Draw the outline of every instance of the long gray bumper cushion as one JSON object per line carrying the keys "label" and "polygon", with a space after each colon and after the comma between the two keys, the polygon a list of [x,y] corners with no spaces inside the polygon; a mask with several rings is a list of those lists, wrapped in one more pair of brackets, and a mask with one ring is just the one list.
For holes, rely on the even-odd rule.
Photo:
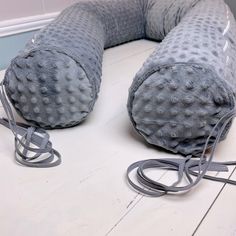
{"label": "long gray bumper cushion", "polygon": [[[169,31],[171,27],[166,22],[167,30],[162,30],[168,32],[161,44],[147,60],[136,76],[130,89],[128,108],[131,119],[138,132],[150,143],[164,148],[176,153],[197,155],[202,151],[207,138],[210,132],[220,118],[235,107],[236,75],[236,26],[235,21],[230,11],[223,1],[219,0],[204,0],[196,2],[198,3],[183,17],[178,25]],[[183,1],[170,1],[165,1],[165,6],[169,2],[168,9],[163,9],[163,12],[170,11],[175,16],[174,12],[183,11],[184,6]],[[230,126],[228,124],[221,138],[224,139]],[[214,141],[218,130],[215,131],[209,145]],[[155,17],[154,15],[148,20],[154,21]],[[174,6],[171,6],[170,2],[175,2]],[[154,32],[152,36],[161,34]]]}
{"label": "long gray bumper cushion", "polygon": [[[178,167],[181,177],[184,173],[184,168],[187,176],[191,169],[183,167],[193,156],[200,157],[200,164],[204,162],[205,154],[208,147],[213,147],[213,153],[218,142],[225,139],[235,114],[236,68],[236,25],[234,17],[223,0],[123,0],[91,1],[79,2],[64,10],[53,22],[36,34],[26,47],[12,62],[6,73],[4,83],[8,97],[18,112],[30,123],[45,128],[62,128],[75,125],[83,121],[92,110],[98,94],[101,80],[102,57],[104,48],[110,47],[133,40],[145,38],[161,41],[160,45],[150,56],[136,75],[129,91],[128,110],[132,122],[135,128],[149,143],[188,157],[183,164],[163,161],[162,165],[151,162],[144,167],[142,162],[130,167],[128,173],[139,166],[139,183],[144,184],[145,180],[142,170],[154,166],[176,169],[173,165]],[[202,172],[201,167],[195,184],[202,178],[209,167],[209,161]],[[161,191],[165,193],[176,189],[162,187]],[[146,187],[152,189],[153,185],[148,183]],[[190,179],[190,188],[194,185]]]}

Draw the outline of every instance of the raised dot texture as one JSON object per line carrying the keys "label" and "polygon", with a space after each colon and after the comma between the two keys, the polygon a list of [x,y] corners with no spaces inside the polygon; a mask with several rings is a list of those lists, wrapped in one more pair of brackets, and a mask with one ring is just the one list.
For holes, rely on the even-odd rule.
{"label": "raised dot texture", "polygon": [[23,94],[20,98],[20,102],[25,103],[27,102],[27,99]]}
{"label": "raised dot texture", "polygon": [[48,107],[46,109],[46,113],[49,114],[51,114],[53,112],[52,108]]}
{"label": "raised dot texture", "polygon": [[186,89],[190,90],[194,88],[194,85],[192,81],[187,81],[185,85]]}
{"label": "raised dot texture", "polygon": [[55,85],[55,90],[58,94],[59,93],[62,91],[60,85]]}
{"label": "raised dot texture", "polygon": [[24,91],[24,88],[22,84],[18,84],[17,89],[20,93]]}
{"label": "raised dot texture", "polygon": [[[160,108],[158,108],[156,112],[159,116],[160,115],[164,114],[164,110]],[[151,111],[151,108],[150,109]]]}
{"label": "raised dot texture", "polygon": [[156,101],[158,104],[163,103],[165,99],[163,98],[165,97],[159,96],[156,98]]}
{"label": "raised dot texture", "polygon": [[70,81],[73,79],[71,75],[67,74],[66,77],[67,80]]}
{"label": "raised dot texture", "polygon": [[174,116],[176,116],[178,114],[178,110],[177,110],[173,108],[170,110],[170,114]]}
{"label": "raised dot texture", "polygon": [[51,115],[48,119],[48,120],[50,123],[54,123],[54,119]]}
{"label": "raised dot texture", "polygon": [[192,104],[193,102],[194,104],[194,98],[190,96],[186,96],[183,100],[184,103],[188,105]]}
{"label": "raised dot texture", "polygon": [[169,84],[170,89],[173,90],[177,90],[178,89],[178,85],[175,83],[173,82]]}
{"label": "raised dot texture", "polygon": [[76,102],[76,98],[72,96],[70,97],[69,98],[69,102],[72,104]]}
{"label": "raised dot texture", "polygon": [[45,66],[45,63],[42,61],[38,61],[37,65],[39,65],[37,66],[41,68]]}
{"label": "raised dot texture", "polygon": [[[223,98],[223,96],[216,96],[214,91],[219,91],[222,93],[221,85],[215,82],[215,79],[209,71],[203,70],[201,66],[195,66],[194,70],[191,67],[191,75],[188,73],[185,65],[175,65],[176,74],[173,78],[172,68],[171,66],[160,76],[165,77],[166,85],[161,91],[155,86],[156,82],[159,78],[160,74],[158,73],[147,78],[150,86],[148,91],[141,83],[134,95],[133,104],[139,104],[138,111],[132,109],[132,114],[138,131],[149,129],[149,134],[143,133],[142,134],[146,140],[152,144],[163,147],[169,150],[182,153],[186,155],[190,152],[197,153],[203,148],[203,144],[202,137],[206,137],[206,130],[211,130],[213,125],[218,121],[211,118],[212,114],[217,114],[215,111],[217,110],[216,101],[221,102],[219,97]],[[146,106],[151,106],[152,110],[156,109],[156,113],[145,113],[144,108]],[[225,106],[225,110],[229,109],[230,102],[222,99],[222,106]],[[168,102],[157,104],[155,97],[162,97],[164,101],[168,101]],[[145,93],[147,93],[151,99],[147,100],[142,99]],[[172,89],[171,84],[177,84],[177,89]],[[163,126],[158,126],[159,121],[166,125]],[[176,139],[175,145],[172,145],[171,140]],[[148,120],[149,118],[150,122],[143,122],[143,120]],[[205,80],[205,83],[201,83]]]}
{"label": "raised dot texture", "polygon": [[29,90],[33,95],[36,91],[36,87],[32,85],[29,86]]}
{"label": "raised dot texture", "polygon": [[28,81],[33,81],[33,76],[30,74],[29,73],[26,77]]}
{"label": "raised dot texture", "polygon": [[49,104],[50,101],[49,98],[44,98],[42,99],[44,104]]}
{"label": "raised dot texture", "polygon": [[175,104],[179,102],[179,99],[177,97],[173,96],[170,98],[170,102],[173,104]]}
{"label": "raised dot texture", "polygon": [[32,110],[36,113],[40,113],[40,111],[39,107],[36,107]]}
{"label": "raised dot texture", "polygon": [[156,120],[156,124],[161,127],[164,126],[165,122],[164,124],[164,121],[159,121],[161,120],[157,121]]}
{"label": "raised dot texture", "polygon": [[65,111],[64,107],[60,107],[58,110],[59,113],[61,114],[65,113]]}
{"label": "raised dot texture", "polygon": [[42,94],[43,94],[47,93],[48,89],[46,87],[42,87],[40,90]]}
{"label": "raised dot texture", "polygon": [[[85,2],[81,10],[80,2],[69,8],[53,22],[44,28],[42,32],[38,32],[34,42],[29,42],[26,47],[12,63],[8,71],[13,74],[6,77],[6,89],[10,99],[18,112],[31,122],[45,128],[56,128],[72,126],[84,120],[92,109],[95,102],[100,85],[103,48],[114,46],[133,39],[150,38],[163,41],[146,61],[140,71],[138,71],[130,91],[130,99],[128,107],[133,123],[150,135],[142,134],[147,141],[155,145],[160,145],[167,149],[172,145],[171,131],[178,134],[173,150],[184,154],[200,151],[203,140],[198,139],[198,129],[201,121],[206,122],[205,128],[211,127],[210,123],[233,107],[234,97],[231,90],[235,90],[235,49],[234,27],[230,27],[225,38],[222,34],[225,28],[227,21],[226,9],[223,1],[218,1],[214,4],[210,4],[206,1],[185,0],[177,1],[168,0],[164,1],[153,1],[151,8],[148,1],[139,1],[133,0],[115,4],[109,2]],[[226,36],[230,44],[225,54],[223,51]],[[192,124],[190,137],[183,123]],[[156,138],[157,129],[161,129],[163,136]],[[37,115],[33,109],[38,106],[41,112]],[[29,107],[27,114],[23,112],[24,105]],[[234,20],[229,13],[229,18],[233,26]],[[32,103],[33,96],[37,99],[37,103]],[[202,104],[201,99],[206,99],[207,104]],[[96,19],[99,12],[99,19],[91,23],[92,19]],[[221,86],[225,87],[224,91],[217,89]],[[54,118],[53,122],[48,120],[49,116]],[[27,99],[20,100],[23,94]],[[20,83],[23,89],[17,89]],[[217,108],[221,108],[221,113],[217,112]],[[116,32],[116,24],[120,26]],[[229,58],[226,64],[226,54]],[[219,90],[219,95],[213,92]],[[193,102],[188,98],[193,96]],[[158,122],[164,125],[159,127]],[[45,113],[50,109],[50,114]],[[94,12],[94,6],[98,6]],[[142,124],[144,120],[149,122]],[[30,89],[33,84],[34,90]],[[26,77],[30,74],[31,78]]]}
{"label": "raised dot texture", "polygon": [[42,82],[46,82],[47,78],[48,77],[44,74],[41,74],[39,77],[39,78]]}
{"label": "raised dot texture", "polygon": [[185,116],[188,117],[192,116],[193,115],[193,111],[186,109],[184,112]]}
{"label": "raised dot texture", "polygon": [[34,104],[38,103],[37,102],[37,98],[36,97],[32,97],[31,99],[31,103]]}
{"label": "raised dot texture", "polygon": [[62,98],[61,97],[57,97],[56,100],[56,104],[59,105],[63,103]]}
{"label": "raised dot texture", "polygon": [[188,129],[193,127],[194,126],[190,123],[184,122],[183,126],[184,124],[184,128]]}
{"label": "raised dot texture", "polygon": [[70,108],[71,113],[75,113],[77,111],[76,107],[73,106],[71,107]]}
{"label": "raised dot texture", "polygon": [[27,106],[23,106],[23,110],[24,112],[28,112],[29,111],[29,107]]}
{"label": "raised dot texture", "polygon": [[178,136],[176,132],[171,132],[171,136],[172,138],[176,138]]}
{"label": "raised dot texture", "polygon": [[74,92],[74,87],[71,85],[70,84],[67,88],[67,91],[70,93]]}
{"label": "raised dot texture", "polygon": [[42,122],[42,118],[39,116],[37,117],[36,118],[37,122]]}

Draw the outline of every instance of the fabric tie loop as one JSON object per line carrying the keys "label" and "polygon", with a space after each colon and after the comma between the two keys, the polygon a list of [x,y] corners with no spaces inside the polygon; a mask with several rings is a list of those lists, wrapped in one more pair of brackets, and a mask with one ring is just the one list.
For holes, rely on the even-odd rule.
{"label": "fabric tie loop", "polygon": [[30,126],[26,124],[16,122],[11,108],[7,99],[3,83],[0,83],[0,100],[2,104],[7,117],[8,118],[0,118],[0,124],[11,130],[15,137],[14,139],[15,143],[15,159],[17,163],[25,166],[32,167],[42,168],[49,167],[53,167],[59,165],[61,162],[61,157],[60,153],[56,150],[52,148],[52,144],[49,139],[50,137],[48,133],[44,130],[40,128]]}
{"label": "fabric tie loop", "polygon": [[[206,140],[204,148],[201,154],[198,158],[194,158],[190,155],[183,159],[178,158],[156,159],[150,159],[136,162],[130,165],[127,170],[126,176],[129,184],[137,191],[142,194],[154,197],[159,197],[165,194],[172,193],[177,193],[184,192],[188,191],[198,184],[203,178],[209,180],[231,184],[236,185],[236,181],[228,179],[206,175],[207,171],[211,171],[224,172],[228,171],[228,166],[236,165],[236,161],[224,162],[212,162],[213,157],[217,146],[224,131],[226,126],[235,118],[236,114],[236,110],[231,110],[220,119],[213,128],[210,133]],[[147,176],[144,171],[148,169],[159,169],[172,171],[176,171],[178,175],[177,181],[176,181],[171,185],[166,185],[162,183],[155,181]],[[206,152],[209,147],[209,143],[211,138],[213,138],[213,134],[217,131],[217,135],[211,147],[209,157],[206,156]],[[136,168],[135,176],[137,181],[139,185],[135,183],[133,179],[130,175]],[[180,185],[185,176],[189,184],[180,187]],[[191,177],[193,176],[197,177],[194,179]]]}

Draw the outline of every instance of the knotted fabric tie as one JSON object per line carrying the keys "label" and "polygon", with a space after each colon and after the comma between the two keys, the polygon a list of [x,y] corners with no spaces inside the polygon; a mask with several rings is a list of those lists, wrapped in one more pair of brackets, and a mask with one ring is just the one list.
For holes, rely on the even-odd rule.
{"label": "knotted fabric tie", "polygon": [[[134,163],[129,166],[127,170],[127,179],[129,184],[137,191],[145,195],[155,197],[159,197],[165,194],[171,193],[184,192],[189,190],[198,184],[203,178],[215,181],[236,185],[236,181],[223,178],[215,177],[206,175],[207,171],[211,171],[224,172],[228,171],[228,165],[236,165],[236,161],[226,162],[212,162],[213,157],[216,149],[217,144],[220,142],[220,139],[226,127],[233,119],[236,115],[236,111],[232,110],[223,116],[212,129],[205,143],[204,148],[199,158],[192,159],[192,156],[190,155],[185,158],[181,159],[152,159],[140,161]],[[173,171],[177,171],[178,175],[178,180],[169,186],[156,181],[148,177],[145,173],[145,169],[153,169],[153,168],[166,170]],[[211,138],[216,130],[218,130],[217,135],[212,145],[209,156],[206,156],[206,152]],[[135,176],[139,184],[136,184],[130,176],[130,173],[135,170],[137,171]],[[185,176],[189,184],[183,186],[179,186],[182,181]],[[195,180],[191,176],[196,176]]]}
{"label": "knotted fabric tie", "polygon": [[5,91],[4,86],[1,82],[0,84],[0,100],[2,104],[7,117],[8,118],[0,118],[0,124],[10,129],[14,135],[15,139],[15,159],[19,164],[30,167],[39,167],[37,168],[53,167],[59,165],[61,162],[61,156],[59,152],[53,149],[51,141],[49,139],[49,134],[44,130],[40,128],[34,127],[21,123],[16,122],[11,108],[7,99]]}

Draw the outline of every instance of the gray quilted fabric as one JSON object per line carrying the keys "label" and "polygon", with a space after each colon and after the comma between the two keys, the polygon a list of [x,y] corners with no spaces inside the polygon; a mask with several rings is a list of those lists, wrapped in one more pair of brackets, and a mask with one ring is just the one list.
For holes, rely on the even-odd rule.
{"label": "gray quilted fabric", "polygon": [[[207,138],[213,128],[220,118],[235,106],[236,76],[236,28],[235,21],[229,9],[222,0],[202,0],[197,3],[190,11],[181,19],[179,24],[171,30],[162,42],[160,46],[147,60],[136,76],[130,89],[128,108],[131,119],[135,127],[142,136],[150,143],[164,148],[176,153],[197,155],[202,151]],[[175,9],[170,10],[174,12],[180,11],[182,1],[175,1]],[[217,129],[209,145],[211,145],[217,135]],[[229,125],[225,130],[224,134],[221,139],[225,138]],[[162,38],[162,30],[153,33],[153,35],[159,32]],[[168,9],[172,9],[170,4]],[[170,3],[174,1],[167,1]]]}
{"label": "gray quilted fabric", "polygon": [[111,1],[91,1],[79,2],[64,10],[53,22],[36,34],[21,53],[17,57],[12,60],[11,64],[6,73],[4,81],[8,96],[16,109],[26,120],[39,126],[46,128],[56,128],[73,126],[81,122],[91,111],[96,100],[100,85],[103,52],[104,48],[114,46],[132,40],[139,39],[144,37],[144,22],[142,6],[139,0],[125,1],[121,0]]}
{"label": "gray quilted fabric", "polygon": [[[235,102],[236,44],[236,28],[235,21],[229,9],[223,0],[106,0],[79,2],[64,10],[57,19],[42,30],[28,43],[26,47],[12,62],[6,73],[4,82],[8,96],[16,109],[25,119],[32,123],[45,128],[56,128],[72,126],[81,122],[92,110],[99,91],[101,74],[103,49],[132,40],[146,38],[162,41],[159,47],[147,60],[136,76],[131,86],[128,103],[128,109],[132,122],[139,133],[150,143],[172,151],[184,154],[198,154],[202,149],[211,129],[224,114],[235,106]],[[229,126],[222,137],[226,136]]]}
{"label": "gray quilted fabric", "polygon": [[145,4],[146,2],[145,9],[146,7],[145,12],[146,26],[145,27],[146,37],[156,40],[163,40],[168,33],[176,26],[177,26],[180,21],[185,14],[200,1],[198,0],[162,0],[150,0],[148,1],[144,1]]}

